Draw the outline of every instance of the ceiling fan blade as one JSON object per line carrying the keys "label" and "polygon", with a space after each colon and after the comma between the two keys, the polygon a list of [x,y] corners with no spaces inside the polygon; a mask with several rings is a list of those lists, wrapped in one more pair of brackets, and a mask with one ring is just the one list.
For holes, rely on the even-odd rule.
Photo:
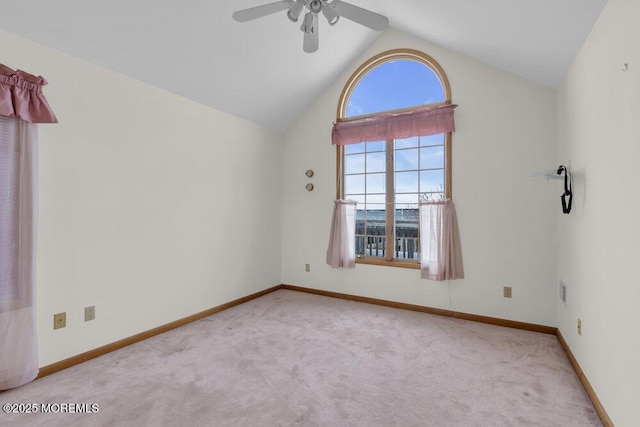
{"label": "ceiling fan blade", "polygon": [[305,18],[305,22],[308,16],[311,24],[307,26],[305,31],[305,23],[302,27],[304,32],[303,48],[304,52],[308,53],[312,53],[318,50],[319,46],[318,18],[318,16],[309,12]]}
{"label": "ceiling fan blade", "polygon": [[247,9],[234,12],[232,16],[236,21],[241,22],[245,22],[275,13],[289,8],[293,1],[289,0],[283,0],[263,5]]}
{"label": "ceiling fan blade", "polygon": [[338,15],[377,31],[383,31],[388,25],[389,21],[387,17],[345,2],[340,0],[335,0],[328,5],[334,8]]}

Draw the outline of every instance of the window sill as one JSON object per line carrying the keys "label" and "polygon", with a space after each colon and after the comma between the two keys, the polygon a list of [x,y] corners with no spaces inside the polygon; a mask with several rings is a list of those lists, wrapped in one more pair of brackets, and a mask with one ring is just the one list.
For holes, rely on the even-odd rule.
{"label": "window sill", "polygon": [[373,265],[394,267],[414,269],[420,269],[420,263],[416,262],[401,260],[388,261],[381,258],[367,257],[365,258],[356,258],[356,264],[364,264]]}

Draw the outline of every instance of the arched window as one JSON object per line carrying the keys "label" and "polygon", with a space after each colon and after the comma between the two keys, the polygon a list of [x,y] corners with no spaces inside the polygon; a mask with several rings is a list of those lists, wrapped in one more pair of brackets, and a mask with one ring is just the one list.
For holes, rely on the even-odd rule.
{"label": "arched window", "polygon": [[[338,198],[357,200],[356,229],[356,254],[358,262],[415,268],[419,268],[419,251],[418,203],[422,199],[438,200],[451,197],[451,132],[433,135],[355,143],[338,147],[337,187]],[[404,49],[384,52],[368,60],[350,77],[340,97],[337,114],[337,122],[353,121],[382,114],[410,112],[420,108],[435,107],[451,103],[450,85],[442,67],[432,57],[415,50]]]}

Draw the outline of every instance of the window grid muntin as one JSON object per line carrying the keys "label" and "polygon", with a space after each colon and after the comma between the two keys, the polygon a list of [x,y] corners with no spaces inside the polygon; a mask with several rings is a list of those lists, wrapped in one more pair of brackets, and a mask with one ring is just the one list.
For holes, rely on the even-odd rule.
{"label": "window grid muntin", "polygon": [[[417,168],[413,169],[402,169],[398,171],[394,171],[395,189],[399,188],[399,183],[397,181],[398,173],[417,173],[417,191],[394,191],[394,202],[396,202],[394,209],[393,237],[394,241],[394,260],[409,260],[418,262],[420,258],[419,234],[418,219],[418,211],[419,201],[422,195],[427,194],[431,197],[436,197],[443,192],[431,191],[426,191],[422,186],[422,172],[429,171],[440,171],[443,183],[446,163],[443,156],[441,167],[436,168],[430,167],[423,167],[423,159],[421,153],[422,148],[438,147],[442,147],[444,152],[444,147],[445,143],[444,134],[440,134],[443,135],[441,144],[427,144],[423,145],[423,140],[431,140],[431,138],[418,136],[418,143],[416,147],[395,148],[395,146],[399,140],[394,141],[394,153],[411,150],[417,150]],[[398,196],[414,195],[414,203],[397,203]],[[398,164],[394,161],[394,169]]]}
{"label": "window grid muntin", "polygon": [[[385,160],[385,165],[384,172],[379,172],[379,168],[376,168],[371,171],[369,165],[370,158],[367,154],[375,154],[384,153],[386,159],[387,151],[387,146],[386,141],[380,150],[377,148],[382,141],[362,142],[363,149],[354,151],[353,153],[345,153],[343,157],[354,156],[364,156],[364,172],[360,173],[345,173],[345,198],[356,196],[364,196],[364,205],[363,209],[357,209],[356,216],[356,252],[363,252],[365,246],[372,245],[375,252],[375,256],[382,256],[386,253],[385,246],[388,225],[386,219],[387,193],[386,185],[383,186],[383,192],[369,192],[370,182],[366,176],[377,175],[381,175],[385,178],[388,172],[386,169],[387,162]],[[347,178],[351,176],[364,176],[363,192],[349,192],[347,185]],[[375,203],[383,195],[383,203]],[[373,229],[379,234],[372,233]],[[362,247],[362,251],[358,250]]]}
{"label": "window grid muntin", "polygon": [[[360,220],[362,225],[356,233],[356,245],[358,257],[370,257],[397,260],[409,260],[417,262],[419,258],[418,205],[421,196],[428,195],[434,198],[443,197],[443,191],[423,191],[422,185],[421,172],[434,172],[439,171],[444,186],[444,176],[446,163],[443,155],[441,168],[422,168],[422,156],[417,155],[417,168],[408,170],[396,171],[396,153],[400,151],[415,150],[417,148],[395,148],[397,140],[388,141],[393,148],[393,155],[392,168],[386,170],[385,175],[393,175],[394,185],[393,191],[370,193],[368,180],[364,179],[364,193],[350,192],[349,188],[345,186],[345,198],[356,196],[364,196],[364,209],[357,209],[362,212]],[[398,184],[396,178],[398,173],[417,173],[417,191],[395,191]],[[364,155],[364,173],[345,173],[345,177],[352,176],[381,175],[377,168],[374,172],[368,172],[368,143],[364,141],[364,150],[344,155],[349,156]],[[385,209],[373,209],[383,204],[370,202],[372,195],[377,197],[385,195]],[[415,195],[413,203],[396,203],[399,195]],[[432,144],[423,146],[421,142],[423,137],[419,135],[417,150],[426,147],[445,147],[444,136],[442,144]],[[389,224],[385,217],[390,208],[393,219],[391,234],[389,231]],[[386,239],[392,236],[393,245],[392,256],[389,256]],[[383,151],[376,149],[376,154]]]}

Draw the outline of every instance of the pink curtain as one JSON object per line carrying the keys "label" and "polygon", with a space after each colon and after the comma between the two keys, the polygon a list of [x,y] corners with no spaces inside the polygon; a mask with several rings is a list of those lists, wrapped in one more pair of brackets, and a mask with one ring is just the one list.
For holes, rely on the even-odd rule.
{"label": "pink curtain", "polygon": [[421,249],[421,278],[439,281],[464,278],[464,274],[461,245],[454,202],[449,199],[443,201],[427,202],[421,202],[419,208],[420,243]]}
{"label": "pink curtain", "polygon": [[39,76],[38,77],[20,70],[15,71],[0,63],[0,116],[14,117],[18,117],[27,122],[32,123],[57,123],[58,121],[42,92],[42,87],[48,83],[43,77]]}
{"label": "pink curtain", "polygon": [[370,118],[341,122],[334,124],[332,132],[332,145],[345,145],[363,142],[405,138],[451,132],[455,130],[453,111],[458,105],[448,104],[436,107],[426,107],[407,112],[395,114],[380,114]]}
{"label": "pink curtain", "polygon": [[334,268],[355,268],[355,226],[356,206],[357,202],[352,200],[343,200],[339,199],[334,201],[334,210],[331,227],[329,245],[327,253],[327,264]]}
{"label": "pink curtain", "polygon": [[14,71],[0,63],[0,390],[18,387],[32,380],[38,375],[39,367],[35,315],[35,286],[38,198],[38,126],[34,123],[57,123],[56,118],[42,92],[42,86],[47,83],[45,79],[22,71]]}
{"label": "pink curtain", "polygon": [[38,162],[37,125],[26,122],[16,117],[0,117],[0,374],[0,390],[17,387],[34,379],[38,373],[38,360],[37,339],[35,325],[35,267],[37,220],[37,184]]}

